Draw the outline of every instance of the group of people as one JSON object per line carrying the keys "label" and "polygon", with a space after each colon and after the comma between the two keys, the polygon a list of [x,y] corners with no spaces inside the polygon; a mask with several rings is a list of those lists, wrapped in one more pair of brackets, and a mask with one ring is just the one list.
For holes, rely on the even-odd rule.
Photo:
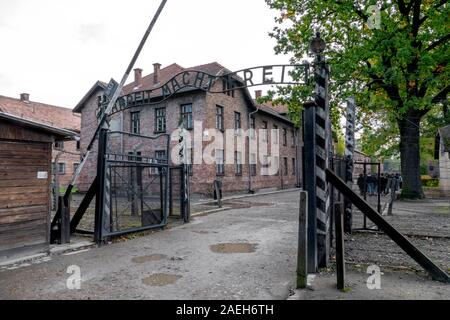
{"label": "group of people", "polygon": [[402,179],[401,175],[397,173],[395,174],[386,174],[386,176],[383,172],[380,176],[380,180],[376,175],[368,174],[365,179],[363,174],[360,174],[357,180],[357,184],[359,188],[361,196],[366,193],[370,196],[377,194],[379,189],[381,194],[388,194],[393,189],[398,190],[402,188]]}

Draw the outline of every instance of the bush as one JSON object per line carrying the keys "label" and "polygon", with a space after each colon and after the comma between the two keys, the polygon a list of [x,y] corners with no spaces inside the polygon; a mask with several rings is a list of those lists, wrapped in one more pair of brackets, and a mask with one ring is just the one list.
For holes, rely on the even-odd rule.
{"label": "bush", "polygon": [[433,178],[431,176],[427,175],[423,175],[421,176],[422,186],[427,187],[434,188],[439,187],[439,179]]}

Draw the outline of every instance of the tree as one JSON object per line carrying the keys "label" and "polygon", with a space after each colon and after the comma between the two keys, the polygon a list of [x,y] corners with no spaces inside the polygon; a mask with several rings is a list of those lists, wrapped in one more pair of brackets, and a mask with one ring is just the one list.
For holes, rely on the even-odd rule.
{"label": "tree", "polygon": [[[269,6],[280,11],[275,28],[269,35],[277,40],[276,53],[292,54],[291,63],[300,63],[308,52],[309,41],[318,29],[327,43],[326,55],[332,71],[332,82],[330,88],[332,99],[332,108],[337,108],[349,95],[355,95],[359,109],[367,116],[383,110],[388,123],[396,123],[398,133],[402,175],[404,188],[401,196],[409,198],[421,198],[423,194],[420,178],[420,128],[423,117],[437,104],[446,99],[450,91],[448,63],[450,35],[448,29],[450,13],[450,7],[446,0],[385,0],[381,1],[357,0],[265,0]],[[291,98],[298,94],[295,86],[280,90],[281,98]]]}

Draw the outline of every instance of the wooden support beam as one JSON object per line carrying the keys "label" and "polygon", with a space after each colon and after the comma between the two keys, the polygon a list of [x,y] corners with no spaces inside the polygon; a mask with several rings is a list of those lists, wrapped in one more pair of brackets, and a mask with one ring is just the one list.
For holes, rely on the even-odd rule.
{"label": "wooden support beam", "polygon": [[81,203],[73,217],[70,223],[70,230],[71,234],[75,233],[76,230],[80,222],[89,206],[96,195],[98,190],[98,177],[96,177],[90,187],[88,191],[84,197]]}

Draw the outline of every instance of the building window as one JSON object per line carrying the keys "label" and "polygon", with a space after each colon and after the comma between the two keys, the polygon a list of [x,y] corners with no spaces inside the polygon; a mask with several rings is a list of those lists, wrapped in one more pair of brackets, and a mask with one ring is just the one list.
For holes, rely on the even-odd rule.
{"label": "building window", "polygon": [[157,161],[157,163],[166,163],[167,161],[166,155],[166,151],[164,150],[159,150],[155,152],[155,158]]}
{"label": "building window", "polygon": [[62,141],[56,141],[54,145],[54,148],[58,150],[64,150],[64,142]]}
{"label": "building window", "polygon": [[222,81],[223,89],[223,93],[234,98],[235,96],[235,94],[234,85],[225,79]]}
{"label": "building window", "polygon": [[268,130],[268,125],[267,121],[263,121],[262,124],[262,128],[264,131],[263,130],[262,140],[263,142],[267,142],[268,140],[268,133],[267,128]]}
{"label": "building window", "polygon": [[155,111],[155,123],[156,133],[162,133],[166,132],[166,108],[157,108]]}
{"label": "building window", "polygon": [[216,155],[216,174],[219,176],[221,176],[225,174],[224,161],[224,150],[222,149],[216,149],[215,153]]}
{"label": "building window", "polygon": [[60,175],[64,175],[66,172],[66,164],[64,163],[58,163],[58,174]]}
{"label": "building window", "polygon": [[74,163],[73,166],[73,172],[75,173],[77,170],[79,166],[79,163]]}
{"label": "building window", "polygon": [[279,142],[279,138],[278,127],[279,126],[275,125],[273,127],[273,139],[274,139],[273,143],[274,145],[278,145]]}
{"label": "building window", "polygon": [[293,130],[291,130],[291,146],[294,147],[296,146],[295,131]]}
{"label": "building window", "polygon": [[185,129],[193,129],[193,121],[192,104],[184,104],[186,105],[181,105],[181,117],[183,125]]}
{"label": "building window", "polygon": [[288,174],[288,158],[286,157],[283,158],[284,162],[283,160],[284,164],[284,168],[283,172],[284,176],[287,176]]}
{"label": "building window", "polygon": [[131,130],[130,130],[132,134],[140,134],[140,112],[131,112]]}
{"label": "building window", "polygon": [[257,167],[256,160],[256,154],[254,153],[253,152],[250,156],[250,173],[252,176],[256,176]]}
{"label": "building window", "polygon": [[296,159],[294,158],[292,158],[292,175],[295,176],[296,174]]}
{"label": "building window", "polygon": [[241,129],[241,113],[237,112],[235,112],[234,115],[235,115],[234,119],[235,127],[235,134],[240,135]]}
{"label": "building window", "polygon": [[283,146],[287,146],[287,129],[285,128],[283,128]]}
{"label": "building window", "polygon": [[250,137],[251,139],[255,139],[256,135],[255,131],[256,127],[256,121],[255,117],[250,117],[250,129],[251,129],[250,133]]}
{"label": "building window", "polygon": [[238,175],[242,175],[242,168],[243,170],[242,161],[242,153],[240,152],[235,152],[235,174]]}
{"label": "building window", "polygon": [[216,106],[216,129],[222,131],[224,131],[224,108],[220,106]]}

